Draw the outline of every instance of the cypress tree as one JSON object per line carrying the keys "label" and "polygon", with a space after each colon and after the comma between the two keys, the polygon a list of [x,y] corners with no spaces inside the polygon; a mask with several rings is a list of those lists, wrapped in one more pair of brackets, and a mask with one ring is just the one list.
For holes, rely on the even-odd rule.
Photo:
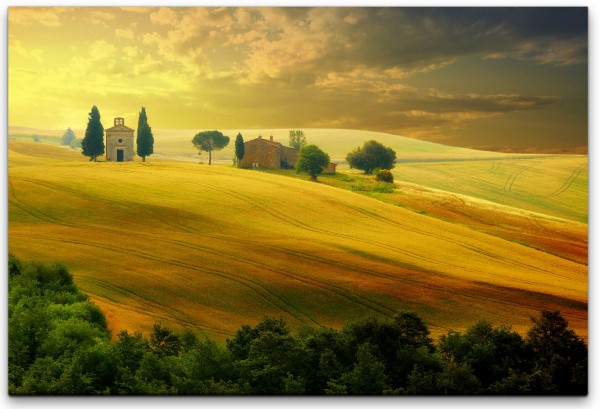
{"label": "cypress tree", "polygon": [[145,162],[145,158],[153,153],[153,147],[154,139],[152,133],[151,128],[148,123],[146,114],[145,107],[142,107],[142,110],[139,115],[137,134],[136,145],[137,143],[137,154],[142,158],[142,162]]}
{"label": "cypress tree", "polygon": [[82,141],[82,154],[86,156],[90,157],[90,161],[96,162],[97,156],[105,154],[104,135],[104,129],[100,119],[100,115],[97,107],[93,106],[89,115],[88,122],[84,137]]}
{"label": "cypress tree", "polygon": [[245,151],[245,149],[243,137],[241,133],[237,133],[239,134],[236,136],[235,145],[235,154],[237,158],[239,165],[239,161],[243,159]]}

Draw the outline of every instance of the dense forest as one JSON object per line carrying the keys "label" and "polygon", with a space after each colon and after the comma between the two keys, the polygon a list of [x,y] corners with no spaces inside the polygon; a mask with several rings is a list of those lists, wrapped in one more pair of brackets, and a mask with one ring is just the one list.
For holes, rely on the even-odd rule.
{"label": "dense forest", "polygon": [[387,394],[394,395],[547,395],[586,395],[588,388],[588,353],[586,344],[572,331],[558,311],[542,311],[540,316],[532,319],[532,326],[525,338],[505,326],[495,327],[484,321],[475,323],[463,333],[451,331],[434,343],[423,320],[415,312],[403,311],[386,319],[372,317],[346,323],[341,330],[305,327],[293,332],[282,318],[266,317],[255,326],[243,325],[225,345],[187,330],[179,333],[157,323],[148,336],[123,331],[111,337],[103,313],[79,291],[66,267],[59,264],[24,263],[9,254],[9,380],[9,393],[15,395],[175,394],[186,395],[210,394],[295,395],[350,394],[363,395]]}

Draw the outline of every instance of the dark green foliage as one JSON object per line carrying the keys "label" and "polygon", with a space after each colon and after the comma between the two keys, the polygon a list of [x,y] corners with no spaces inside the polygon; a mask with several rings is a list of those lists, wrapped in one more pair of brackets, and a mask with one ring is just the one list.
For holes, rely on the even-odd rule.
{"label": "dark green foliage", "polygon": [[211,164],[212,158],[212,150],[220,150],[227,146],[230,140],[229,137],[224,135],[219,131],[213,130],[215,131],[204,131],[196,134],[192,140],[193,145],[200,151],[199,154],[203,151],[209,152],[209,165]]}
{"label": "dark green foliage", "polygon": [[380,181],[388,183],[392,183],[394,182],[394,178],[392,172],[388,169],[376,169],[374,173],[377,180]]}
{"label": "dark green foliage", "polygon": [[244,141],[243,137],[241,133],[238,133],[236,137],[235,144],[235,155],[237,159],[238,162],[243,159],[245,152],[245,148]]}
{"label": "dark green foliage", "polygon": [[289,146],[294,149],[299,150],[300,150],[307,145],[306,137],[305,136],[303,131],[301,130],[290,130],[289,133]]}
{"label": "dark green foliage", "polygon": [[88,302],[86,296],[78,291],[68,270],[61,264],[44,265],[39,263],[23,263],[9,255],[9,393],[14,394],[89,394],[104,393],[112,383],[113,369],[107,369],[99,364],[93,374],[86,372],[90,369],[84,366],[92,360],[94,354],[104,353],[103,364],[112,361],[105,354],[111,354],[108,333],[104,316],[96,306]]}
{"label": "dark green foliage", "polygon": [[8,267],[9,279],[17,276],[20,275],[22,270],[23,266],[20,260],[13,255],[14,254],[9,253],[8,260]]}
{"label": "dark green foliage", "polygon": [[171,331],[170,329],[163,327],[161,324],[155,323],[153,329],[150,335],[149,344],[150,348],[157,352],[160,355],[178,355],[181,347],[179,336]]}
{"label": "dark green foliage", "polygon": [[346,158],[351,168],[354,168],[362,170],[367,174],[371,174],[376,168],[383,169],[391,169],[395,166],[396,154],[394,150],[381,144],[381,143],[372,140],[364,143],[363,147],[358,147],[348,154]]}
{"label": "dark green foliage", "polygon": [[477,394],[530,395],[542,394],[583,395],[587,394],[587,346],[573,332],[558,312],[544,311],[534,322],[526,340],[506,326],[494,327],[486,321],[477,322],[463,333],[450,331],[434,346],[425,323],[415,312],[403,311],[388,319],[367,318],[347,323],[342,330],[305,327],[293,334],[282,318],[266,317],[254,327],[244,325],[223,346],[208,338],[200,339],[190,330],[177,333],[160,324],[155,324],[148,337],[123,331],[111,342],[103,314],[78,291],[69,272],[60,264],[23,263],[9,254],[9,308],[8,381],[10,394],[44,395],[153,394],[211,395],[215,394],[292,395],[354,394],[359,395],[401,394],[408,395],[473,395]]}
{"label": "dark green foliage", "polygon": [[298,159],[296,163],[296,169],[298,173],[303,172],[308,173],[311,177],[312,180],[317,180],[317,176],[321,174],[324,168],[328,166],[330,159],[328,155],[315,145],[309,145],[301,148]]}
{"label": "dark green foliage", "polygon": [[90,157],[90,161],[96,161],[98,156],[105,154],[104,133],[104,129],[100,119],[100,114],[97,107],[93,106],[90,113],[89,112],[88,122],[84,137],[81,142],[83,155]]}
{"label": "dark green foliage", "polygon": [[439,348],[444,357],[449,361],[461,364],[470,369],[477,378],[483,388],[487,388],[494,384],[511,375],[512,371],[521,372],[527,370],[528,366],[527,360],[529,355],[524,342],[518,333],[513,332],[507,327],[494,328],[487,321],[480,321],[468,329],[466,334],[452,333],[441,337]]}
{"label": "dark green foliage", "polygon": [[153,152],[153,148],[154,140],[151,128],[148,123],[145,107],[142,107],[138,120],[137,136],[136,141],[137,151],[137,155],[141,157],[144,163],[146,156],[150,156]]}
{"label": "dark green foliage", "polygon": [[345,373],[337,383],[346,386],[345,390],[350,394],[363,395],[379,395],[389,388],[387,381],[386,369],[385,365],[377,356],[377,349],[373,347],[367,342],[358,347],[356,355],[356,361],[352,370]]}
{"label": "dark green foliage", "polygon": [[539,393],[578,394],[587,394],[587,374],[588,358],[586,345],[572,330],[568,329],[568,322],[561,316],[559,311],[543,311],[540,318],[532,318],[534,325],[528,333],[527,342],[533,352],[535,369],[541,378]]}
{"label": "dark green foliage", "polygon": [[61,140],[61,144],[63,145],[70,146],[72,142],[76,139],[76,137],[74,133],[69,126],[68,128],[63,135]]}

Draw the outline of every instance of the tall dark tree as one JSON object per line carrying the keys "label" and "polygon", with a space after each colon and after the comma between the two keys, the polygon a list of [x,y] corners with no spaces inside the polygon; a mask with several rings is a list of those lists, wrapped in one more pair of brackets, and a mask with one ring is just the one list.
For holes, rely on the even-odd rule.
{"label": "tall dark tree", "polygon": [[245,153],[245,149],[243,137],[241,133],[238,133],[236,137],[235,144],[235,154],[238,162],[243,159]]}
{"label": "tall dark tree", "polygon": [[309,145],[302,148],[300,151],[296,167],[298,173],[303,172],[308,173],[313,181],[317,181],[317,176],[321,174],[324,167],[328,166],[330,159],[328,155],[315,145]]}
{"label": "tall dark tree", "polygon": [[372,140],[364,143],[363,147],[358,147],[348,154],[346,158],[351,168],[354,168],[362,170],[367,174],[371,174],[376,169],[393,169],[396,158],[396,152],[389,147],[387,147],[376,141]]}
{"label": "tall dark tree", "polygon": [[74,133],[70,127],[68,127],[68,128],[62,137],[61,144],[69,146],[73,140],[74,141],[76,138],[76,137]]}
{"label": "tall dark tree", "polygon": [[84,137],[82,141],[82,155],[90,157],[90,161],[97,161],[97,156],[105,154],[104,133],[104,129],[100,119],[100,114],[97,107],[93,106],[89,115],[88,122]]}
{"label": "tall dark tree", "polygon": [[305,146],[307,145],[306,138],[303,131],[301,130],[290,130],[289,133],[289,146],[297,150],[299,150]]}
{"label": "tall dark tree", "polygon": [[137,154],[142,158],[142,162],[145,162],[145,158],[153,153],[153,148],[154,140],[151,128],[148,123],[146,114],[145,107],[142,107],[142,110],[139,115],[138,123],[136,145],[137,143]]}
{"label": "tall dark tree", "polygon": [[541,311],[541,318],[531,318],[535,325],[527,332],[527,343],[532,348],[535,359],[535,369],[542,380],[540,389],[535,392],[551,394],[568,394],[583,395],[587,394],[588,382],[587,370],[588,366],[588,354],[587,347],[582,339],[577,336],[573,330],[568,329],[568,322],[561,315],[559,311]]}
{"label": "tall dark tree", "polygon": [[209,166],[211,163],[213,150],[220,150],[227,146],[230,140],[228,136],[223,135],[220,131],[212,130],[214,131],[204,131],[196,134],[192,140],[192,142],[196,148],[200,151],[205,151],[209,153]]}

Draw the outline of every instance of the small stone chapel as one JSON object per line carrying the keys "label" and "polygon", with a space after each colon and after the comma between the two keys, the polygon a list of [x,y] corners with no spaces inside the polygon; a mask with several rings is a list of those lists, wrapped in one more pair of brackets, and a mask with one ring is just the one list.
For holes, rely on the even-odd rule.
{"label": "small stone chapel", "polygon": [[106,160],[120,162],[129,161],[133,161],[135,153],[134,148],[134,130],[124,125],[124,118],[115,118],[113,127],[106,129]]}

